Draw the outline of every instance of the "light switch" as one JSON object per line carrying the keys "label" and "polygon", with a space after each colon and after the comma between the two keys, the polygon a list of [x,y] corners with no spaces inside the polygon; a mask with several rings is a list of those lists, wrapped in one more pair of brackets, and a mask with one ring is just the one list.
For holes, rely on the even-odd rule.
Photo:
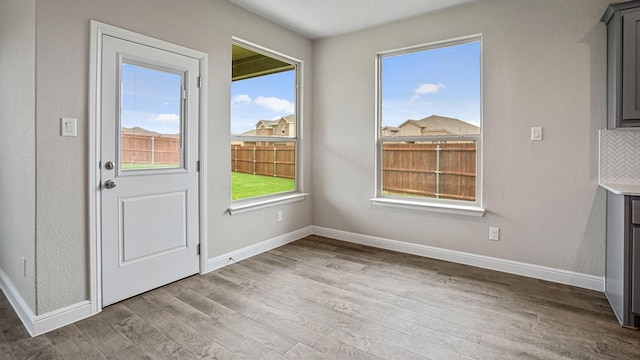
{"label": "light switch", "polygon": [[75,118],[61,118],[61,136],[73,137],[77,136],[77,119]]}
{"label": "light switch", "polygon": [[531,127],[531,140],[534,141],[541,141],[542,139],[542,127]]}

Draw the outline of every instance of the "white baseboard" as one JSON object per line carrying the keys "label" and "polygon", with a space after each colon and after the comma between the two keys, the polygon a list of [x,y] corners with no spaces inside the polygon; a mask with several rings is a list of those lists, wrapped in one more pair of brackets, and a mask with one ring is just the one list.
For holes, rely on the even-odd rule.
{"label": "white baseboard", "polygon": [[287,244],[312,234],[312,225],[304,228],[267,240],[261,242],[247,247],[224,254],[207,260],[204,271],[201,272],[202,274],[210,272],[236,262],[259,254]]}
{"label": "white baseboard", "polygon": [[85,300],[72,305],[43,314],[35,316],[33,323],[33,329],[32,336],[36,336],[73,323],[94,315],[91,308],[91,303],[89,300]]}
{"label": "white baseboard", "polygon": [[531,264],[474,254],[405,242],[343,231],[323,227],[313,226],[313,234],[353,243],[436,259],[519,275],[588,289],[603,292],[604,288],[604,277],[597,276]]}
{"label": "white baseboard", "polygon": [[33,335],[33,319],[36,317],[33,311],[21,295],[7,274],[0,267],[0,288],[4,294],[29,333]]}
{"label": "white baseboard", "polygon": [[0,268],[0,288],[3,292],[21,320],[23,324],[31,336],[37,336],[83,319],[92,315],[90,301],[84,301],[41,315],[36,315],[20,294],[8,275]]}

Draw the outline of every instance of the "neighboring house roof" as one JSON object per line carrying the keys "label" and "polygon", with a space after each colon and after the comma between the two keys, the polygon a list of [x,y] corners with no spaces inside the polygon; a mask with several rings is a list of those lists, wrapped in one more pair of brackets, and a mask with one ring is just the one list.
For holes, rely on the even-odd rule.
{"label": "neighboring house roof", "polygon": [[281,122],[281,120],[285,120],[286,123],[290,124],[295,123],[295,115],[292,114],[284,117],[281,117],[275,120],[261,120],[256,124],[256,128],[260,128],[262,124],[263,128],[272,128]]}
{"label": "neighboring house roof", "polygon": [[452,135],[479,134],[480,128],[477,126],[458,119],[434,115],[418,120],[407,120],[398,127],[396,128],[388,126],[383,129],[397,131],[402,134],[402,128],[410,124],[414,125],[420,128],[423,134],[436,133],[444,133]]}
{"label": "neighboring house roof", "polygon": [[249,130],[242,133],[239,135],[246,136],[256,136],[257,133],[255,129],[251,129],[253,130]]}
{"label": "neighboring house roof", "polygon": [[291,115],[283,116],[283,117],[273,120],[260,120],[256,125],[256,129],[259,129],[261,126],[265,128],[272,128],[277,125],[283,120],[288,124],[292,124],[295,123],[295,115]]}
{"label": "neighboring house roof", "polygon": [[153,131],[138,127],[129,128],[123,127],[122,129],[122,133],[125,134],[130,134],[139,136],[158,137],[167,137],[174,138],[179,137],[179,134],[163,134]]}

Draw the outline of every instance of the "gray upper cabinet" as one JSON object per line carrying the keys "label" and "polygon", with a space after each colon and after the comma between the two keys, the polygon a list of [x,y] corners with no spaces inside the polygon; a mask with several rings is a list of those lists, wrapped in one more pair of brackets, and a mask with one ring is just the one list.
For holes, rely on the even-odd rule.
{"label": "gray upper cabinet", "polygon": [[637,89],[638,84],[640,84],[640,56],[638,56],[637,51],[640,47],[638,43],[640,39],[640,7],[635,11],[626,11],[622,13],[623,26],[622,33],[623,33],[622,56],[622,96],[623,108],[622,121],[628,120],[640,120],[640,93]]}
{"label": "gray upper cabinet", "polygon": [[608,128],[629,127],[640,127],[640,56],[638,52],[640,48],[640,0],[609,5],[601,20],[607,25],[607,108]]}

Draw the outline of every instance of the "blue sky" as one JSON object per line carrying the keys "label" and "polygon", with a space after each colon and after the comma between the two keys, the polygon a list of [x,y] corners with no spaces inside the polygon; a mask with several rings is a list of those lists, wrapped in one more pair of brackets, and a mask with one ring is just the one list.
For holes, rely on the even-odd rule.
{"label": "blue sky", "polygon": [[458,119],[478,125],[480,120],[480,42],[474,42],[399,55],[382,58],[382,126],[397,126],[409,119],[417,120],[434,114]]}
{"label": "blue sky", "polygon": [[[479,42],[463,44],[382,58],[382,125],[397,126],[409,119],[420,119],[434,114],[455,118],[475,124],[480,124],[480,77]],[[122,126],[127,127],[137,126],[160,133],[175,134],[180,132],[180,93],[181,75],[125,64],[122,70],[123,87],[122,104]],[[255,129],[255,124],[260,120],[269,120],[293,114],[295,109],[295,70],[231,82],[231,132],[236,134]]]}
{"label": "blue sky", "polygon": [[127,128],[138,127],[164,134],[176,134],[180,132],[181,95],[180,95],[182,80],[181,74],[170,73],[124,63],[122,67],[122,126]]}
{"label": "blue sky", "polygon": [[[473,42],[382,58],[382,125],[397,126],[409,119],[417,120],[434,114],[455,118],[478,125],[480,121],[480,42]],[[262,119],[274,119],[294,113],[295,103],[294,70],[282,73],[232,82],[231,87],[231,132],[237,134],[254,129],[257,122]]]}
{"label": "blue sky", "polygon": [[289,70],[284,72],[242,80],[238,80],[231,83],[231,133],[238,134],[255,129],[256,123],[260,120],[270,120],[293,114],[295,109],[295,70]]}
{"label": "blue sky", "polygon": [[[122,68],[122,126],[127,128],[138,127],[164,134],[176,134],[180,132],[180,92],[182,79],[180,74],[169,73],[125,63]],[[231,84],[231,127],[232,133],[240,133],[254,129],[257,122],[263,119],[274,119],[294,113],[295,103],[295,70],[243,80],[236,81]]]}

